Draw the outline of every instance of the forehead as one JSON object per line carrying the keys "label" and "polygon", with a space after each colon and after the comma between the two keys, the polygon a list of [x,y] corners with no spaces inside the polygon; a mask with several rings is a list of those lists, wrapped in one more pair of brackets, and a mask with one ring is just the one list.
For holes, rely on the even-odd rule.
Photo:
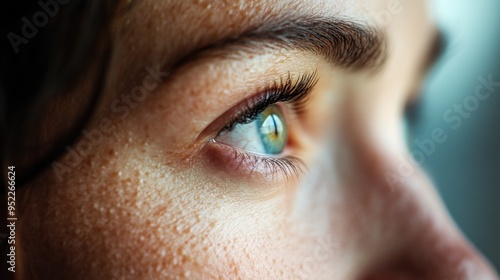
{"label": "forehead", "polygon": [[156,59],[174,59],[197,48],[202,47],[226,37],[235,35],[260,25],[267,21],[278,21],[282,18],[290,17],[311,16],[333,17],[354,20],[360,22],[367,21],[369,12],[385,5],[386,0],[373,0],[369,1],[361,0],[306,0],[260,0],[256,1],[228,0],[215,1],[209,0],[167,1],[147,0],[143,1],[132,2],[129,10],[118,18],[119,36],[122,48],[128,48],[127,53],[157,54]]}

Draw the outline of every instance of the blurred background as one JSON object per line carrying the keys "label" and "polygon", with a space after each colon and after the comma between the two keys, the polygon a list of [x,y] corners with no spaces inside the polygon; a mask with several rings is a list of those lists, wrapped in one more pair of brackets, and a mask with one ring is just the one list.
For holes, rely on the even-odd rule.
{"label": "blurred background", "polygon": [[[413,139],[429,138],[433,129],[442,128],[449,137],[443,144],[437,144],[435,152],[425,159],[423,166],[431,175],[451,215],[459,227],[471,241],[489,260],[498,272],[500,269],[500,86],[496,86],[491,96],[476,105],[472,99],[480,83],[479,76],[487,80],[490,74],[494,82],[500,82],[500,0],[430,0],[431,8],[447,38],[448,48],[442,59],[430,74],[424,90],[421,107],[421,116],[418,121],[412,128]],[[453,112],[448,117],[461,116],[454,112],[453,104],[464,104],[464,100],[468,104],[459,126],[457,121],[446,121],[443,116],[449,109]]]}

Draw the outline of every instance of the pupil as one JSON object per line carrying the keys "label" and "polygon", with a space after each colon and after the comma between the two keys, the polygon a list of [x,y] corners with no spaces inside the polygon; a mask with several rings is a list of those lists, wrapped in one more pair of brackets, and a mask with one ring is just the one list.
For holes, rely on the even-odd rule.
{"label": "pupil", "polygon": [[260,138],[262,144],[266,154],[278,154],[282,152],[286,145],[287,141],[287,130],[285,120],[283,116],[279,107],[275,105],[271,105],[262,113],[261,117],[257,119],[257,126],[259,130]]}
{"label": "pupil", "polygon": [[276,114],[272,114],[267,117],[262,124],[261,128],[261,132],[264,134],[270,135],[276,137],[278,137],[281,132],[283,129],[281,121],[277,115]]}
{"label": "pupil", "polygon": [[278,136],[277,119],[276,121],[277,116],[275,115],[270,116],[272,117],[273,121],[274,128],[274,132],[275,136]]}

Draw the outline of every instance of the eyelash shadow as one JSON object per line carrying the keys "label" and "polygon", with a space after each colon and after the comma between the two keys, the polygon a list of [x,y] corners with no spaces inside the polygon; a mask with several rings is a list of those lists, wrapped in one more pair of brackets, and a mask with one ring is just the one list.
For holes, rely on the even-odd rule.
{"label": "eyelash shadow", "polygon": [[[230,131],[238,124],[246,124],[255,120],[259,114],[263,112],[268,106],[281,102],[285,103],[291,106],[293,113],[299,115],[303,113],[310,98],[311,89],[314,87],[318,80],[317,71],[301,75],[294,80],[289,72],[286,78],[274,83],[263,90],[263,94],[258,95],[254,98],[250,98],[243,104],[242,108],[231,121],[220,130],[219,134],[225,131]],[[237,166],[252,166],[251,173],[257,169],[263,169],[268,171],[273,177],[277,174],[282,174],[288,182],[291,177],[298,178],[300,173],[307,167],[302,160],[295,156],[276,157],[270,156],[264,156],[245,151],[231,146],[233,160]]]}

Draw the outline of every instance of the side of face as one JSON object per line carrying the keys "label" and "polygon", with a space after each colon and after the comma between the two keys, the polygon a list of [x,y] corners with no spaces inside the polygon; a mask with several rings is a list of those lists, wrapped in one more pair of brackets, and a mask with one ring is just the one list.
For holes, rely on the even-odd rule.
{"label": "side of face", "polygon": [[[245,1],[148,1],[139,2],[126,14],[116,19],[115,46],[108,82],[100,109],[82,137],[92,145],[77,144],[72,148],[80,159],[74,167],[70,153],[59,160],[67,169],[50,169],[23,194],[29,198],[20,229],[26,275],[34,274],[41,279],[210,279],[214,278],[287,279],[497,279],[484,262],[466,242],[451,222],[428,179],[413,162],[406,148],[401,123],[404,109],[422,80],[435,32],[423,1],[344,1]],[[208,50],[189,54],[224,39],[260,27],[263,23],[292,21],[300,17],[350,20],[384,35],[385,61],[377,69],[356,69],[338,66],[310,50],[260,44],[226,47],[221,51]],[[316,80],[299,114],[287,102],[278,102],[286,124],[288,140],[280,155],[255,155],[247,150],[256,149],[259,138],[243,129],[220,142],[222,129],[262,90],[286,80],[296,81],[313,72]],[[268,158],[300,158],[300,162],[272,161]]]}

